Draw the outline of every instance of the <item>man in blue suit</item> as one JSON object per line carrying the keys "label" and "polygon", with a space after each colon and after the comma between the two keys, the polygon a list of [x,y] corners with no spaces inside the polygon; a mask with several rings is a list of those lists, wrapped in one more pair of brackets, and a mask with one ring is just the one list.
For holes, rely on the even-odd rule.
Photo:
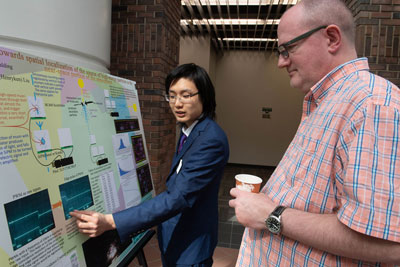
{"label": "man in blue suit", "polygon": [[164,266],[211,266],[213,262],[212,255],[217,244],[218,230],[218,194],[221,177],[229,156],[229,145],[225,134],[215,121],[215,90],[209,77],[204,69],[194,64],[184,64],[173,70],[166,78],[166,99],[169,103],[172,111],[182,128],[177,148],[166,184],[166,190],[152,199],[144,202],[137,206],[112,214],[103,214],[92,211],[75,211],[70,214],[77,218],[77,224],[79,231],[92,237],[97,236],[108,230],[117,229],[122,242],[139,231],[158,225],[158,240]]}

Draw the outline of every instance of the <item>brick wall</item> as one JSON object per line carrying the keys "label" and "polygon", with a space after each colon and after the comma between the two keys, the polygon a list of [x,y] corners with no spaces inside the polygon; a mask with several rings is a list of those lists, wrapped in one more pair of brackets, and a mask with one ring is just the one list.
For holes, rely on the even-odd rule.
{"label": "brick wall", "polygon": [[346,4],[350,7],[355,17],[356,27],[356,45],[358,56],[368,58],[371,71],[387,79],[400,86],[400,0],[345,0]]}
{"label": "brick wall", "polygon": [[175,146],[175,121],[168,104],[164,99],[164,82],[167,74],[178,65],[179,55],[179,36],[180,0],[112,0],[112,27],[111,60],[110,70],[111,74],[129,79],[137,82],[136,87],[139,94],[140,106],[143,119],[145,135],[149,154],[152,174],[156,192],[160,193],[165,187],[165,180],[170,168]]}

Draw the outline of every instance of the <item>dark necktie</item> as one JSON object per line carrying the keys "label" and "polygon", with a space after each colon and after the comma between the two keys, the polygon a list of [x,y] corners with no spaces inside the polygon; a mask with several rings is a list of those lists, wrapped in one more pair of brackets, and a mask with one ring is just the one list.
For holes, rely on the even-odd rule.
{"label": "dark necktie", "polygon": [[182,149],[183,145],[187,138],[188,137],[184,134],[183,133],[180,139],[178,148],[178,152],[179,154]]}

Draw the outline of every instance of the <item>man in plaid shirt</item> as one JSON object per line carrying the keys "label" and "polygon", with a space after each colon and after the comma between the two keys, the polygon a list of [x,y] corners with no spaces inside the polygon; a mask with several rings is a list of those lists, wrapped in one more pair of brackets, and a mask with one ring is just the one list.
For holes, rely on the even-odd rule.
{"label": "man in plaid shirt", "polygon": [[281,161],[261,193],[257,194],[231,189],[232,199],[229,203],[235,210],[238,221],[246,226],[236,266],[338,266],[391,265],[400,264],[400,89],[386,80],[369,72],[367,58],[357,58],[355,47],[355,29],[352,14],[341,0],[303,0],[289,10],[282,17],[278,28],[279,44],[279,56],[278,67],[286,69],[290,77],[291,86],[300,89],[305,95],[302,118],[296,134]]}

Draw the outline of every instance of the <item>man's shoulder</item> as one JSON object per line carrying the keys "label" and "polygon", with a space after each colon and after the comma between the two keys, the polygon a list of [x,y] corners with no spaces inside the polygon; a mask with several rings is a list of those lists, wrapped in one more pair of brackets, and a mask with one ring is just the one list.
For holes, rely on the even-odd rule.
{"label": "man's shoulder", "polygon": [[206,133],[204,135],[209,137],[216,138],[222,138],[227,139],[226,134],[224,131],[216,121],[212,119],[207,117],[200,121],[198,125],[197,124],[195,129],[196,129],[201,132],[202,132]]}
{"label": "man's shoulder", "polygon": [[217,123],[216,121],[208,117],[205,118],[199,121],[197,128],[208,129],[209,127],[214,128],[216,128],[221,129],[221,128]]}
{"label": "man's shoulder", "polygon": [[343,80],[343,83],[339,86],[346,92],[347,97],[341,98],[346,102],[359,102],[369,103],[377,105],[393,106],[399,108],[400,108],[400,90],[395,84],[384,78],[380,76],[369,71],[364,70],[353,73],[356,74]]}
{"label": "man's shoulder", "polygon": [[368,81],[369,87],[371,91],[371,100],[375,105],[388,106],[392,106],[392,107],[400,110],[400,91],[399,87],[387,79],[375,74],[370,73],[370,78]]}

